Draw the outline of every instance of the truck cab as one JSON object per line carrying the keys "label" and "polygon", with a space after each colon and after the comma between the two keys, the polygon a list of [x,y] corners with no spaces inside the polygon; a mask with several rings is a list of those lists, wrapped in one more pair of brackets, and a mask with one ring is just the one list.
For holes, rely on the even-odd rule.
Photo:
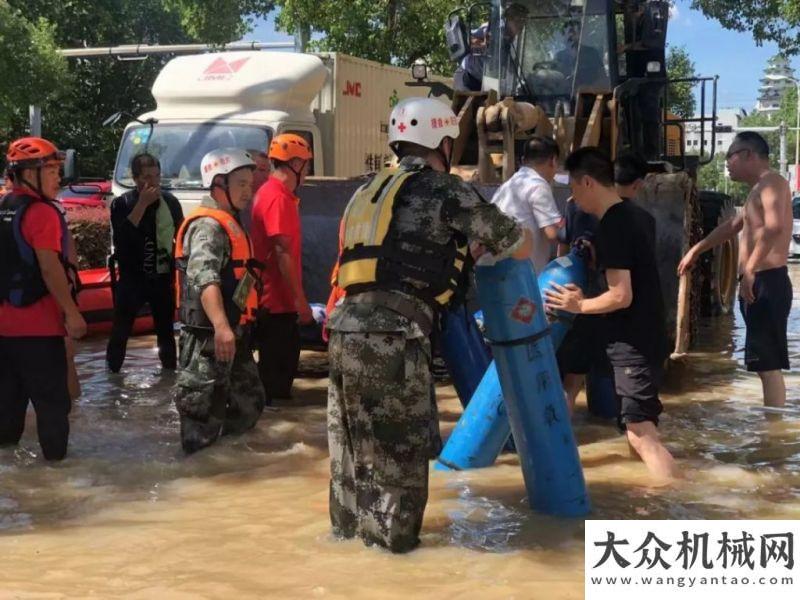
{"label": "truck cab", "polygon": [[124,131],[114,171],[113,190],[116,196],[134,187],[129,165],[136,154],[147,151],[158,157],[161,163],[163,185],[177,196],[186,209],[194,206],[204,194],[201,182],[200,161],[206,153],[221,146],[266,151],[273,136],[286,132],[301,134],[312,144],[315,156],[313,171],[322,172],[324,156],[319,129],[311,109],[312,102],[322,88],[329,73],[319,58],[311,55],[268,52],[230,52],[217,54],[178,57],[167,64],[156,79],[152,92],[158,107],[129,124]]}
{"label": "truck cab", "polygon": [[[163,185],[177,196],[186,211],[191,210],[203,195],[199,167],[202,157],[210,150],[222,147],[234,147],[265,152],[274,136],[283,133],[295,133],[305,138],[314,150],[311,177],[353,178],[380,168],[390,157],[388,146],[388,116],[393,106],[403,98],[428,94],[432,89],[424,85],[408,86],[409,70],[336,53],[303,54],[286,52],[242,51],[179,56],[167,62],[151,88],[158,107],[128,124],[123,134],[114,172],[113,191],[116,196],[134,187],[129,165],[136,154],[147,151],[160,158]],[[432,76],[431,81],[446,85],[450,80]]]}

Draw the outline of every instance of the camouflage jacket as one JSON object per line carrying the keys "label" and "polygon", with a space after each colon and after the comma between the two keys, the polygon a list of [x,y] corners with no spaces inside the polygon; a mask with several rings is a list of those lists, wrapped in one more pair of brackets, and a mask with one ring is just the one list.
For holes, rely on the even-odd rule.
{"label": "camouflage jacket", "polygon": [[[457,176],[425,168],[417,174],[409,178],[396,196],[391,227],[399,232],[407,231],[435,242],[444,244],[460,233],[470,241],[481,242],[495,257],[504,258],[512,254],[523,241],[522,230],[518,224],[482,198],[475,189]],[[423,337],[422,330],[414,323],[385,307],[353,304],[346,301],[330,316],[327,327],[332,330],[356,332],[361,331],[404,331],[409,338]],[[416,168],[425,167],[426,163],[422,158],[407,157],[400,161],[400,168]],[[422,310],[430,315],[431,310],[423,301],[407,295]]]}
{"label": "camouflage jacket", "polygon": [[[187,285],[194,288],[193,292],[199,296],[203,289],[209,285],[214,284],[221,285],[221,273],[231,258],[231,248],[230,241],[225,231],[219,223],[210,217],[202,217],[197,219],[190,223],[184,237],[184,255],[188,257],[186,271]],[[201,206],[212,208],[218,208],[216,202],[209,196],[205,196],[201,202]]]}

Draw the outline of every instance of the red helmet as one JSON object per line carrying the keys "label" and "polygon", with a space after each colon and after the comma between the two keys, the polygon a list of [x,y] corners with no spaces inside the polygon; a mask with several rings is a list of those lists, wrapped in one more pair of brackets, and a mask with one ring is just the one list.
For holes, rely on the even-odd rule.
{"label": "red helmet", "polygon": [[39,168],[50,164],[63,162],[65,155],[51,142],[42,138],[36,137],[26,137],[15,140],[9,147],[6,155],[8,170],[14,170],[25,168]]}

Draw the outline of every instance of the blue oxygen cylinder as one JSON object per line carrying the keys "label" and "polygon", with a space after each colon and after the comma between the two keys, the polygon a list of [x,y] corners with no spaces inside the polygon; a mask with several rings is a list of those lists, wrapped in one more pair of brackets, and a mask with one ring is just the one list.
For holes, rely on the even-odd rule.
{"label": "blue oxygen cylinder", "polygon": [[476,272],[479,301],[484,313],[487,336],[491,344],[514,438],[517,447],[530,505],[535,510],[558,516],[581,516],[589,513],[590,505],[577,448],[565,402],[553,345],[536,278],[529,261],[506,259],[492,265],[477,265]]}
{"label": "blue oxygen cylinder", "polygon": [[478,327],[472,314],[468,312],[464,303],[443,313],[439,349],[462,405],[466,407],[473,395],[491,361],[491,354]]}
{"label": "blue oxygen cylinder", "polygon": [[460,470],[485,467],[492,465],[509,438],[511,430],[495,361],[493,359],[485,372],[471,400],[464,410],[434,466],[435,470]]}
{"label": "blue oxygen cylinder", "polygon": [[[506,410],[496,368],[493,363],[485,372],[478,387],[452,432],[434,468],[438,470],[462,470],[490,466],[495,462],[509,437],[511,430],[506,415]],[[586,285],[587,273],[585,258],[580,252],[574,250],[567,255],[554,260],[545,267],[539,277],[539,289],[547,289],[553,282],[563,285],[574,283],[583,289]],[[560,311],[556,316],[549,315],[553,345],[557,348],[563,340],[574,319],[573,315]]]}
{"label": "blue oxygen cylinder", "polygon": [[[538,286],[542,293],[551,287],[554,283],[563,286],[570,284],[576,284],[581,290],[586,290],[587,280],[587,270],[585,257],[579,249],[573,249],[570,253],[562,257],[557,258],[546,265],[538,277]],[[547,318],[550,325],[553,346],[558,349],[571,326],[575,318],[574,314],[563,311],[556,311],[555,314],[548,314]]]}

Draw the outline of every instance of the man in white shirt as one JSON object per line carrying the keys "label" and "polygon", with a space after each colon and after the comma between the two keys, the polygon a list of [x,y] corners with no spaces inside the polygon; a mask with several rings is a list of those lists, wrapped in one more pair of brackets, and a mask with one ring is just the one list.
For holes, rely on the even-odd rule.
{"label": "man in white shirt", "polygon": [[540,136],[534,136],[526,143],[523,154],[523,164],[517,172],[497,190],[492,201],[504,213],[513,218],[531,231],[533,238],[533,247],[530,258],[537,275],[547,265],[551,258],[559,229],[562,225],[563,219],[554,199],[551,186],[558,169],[559,150],[554,140]]}

